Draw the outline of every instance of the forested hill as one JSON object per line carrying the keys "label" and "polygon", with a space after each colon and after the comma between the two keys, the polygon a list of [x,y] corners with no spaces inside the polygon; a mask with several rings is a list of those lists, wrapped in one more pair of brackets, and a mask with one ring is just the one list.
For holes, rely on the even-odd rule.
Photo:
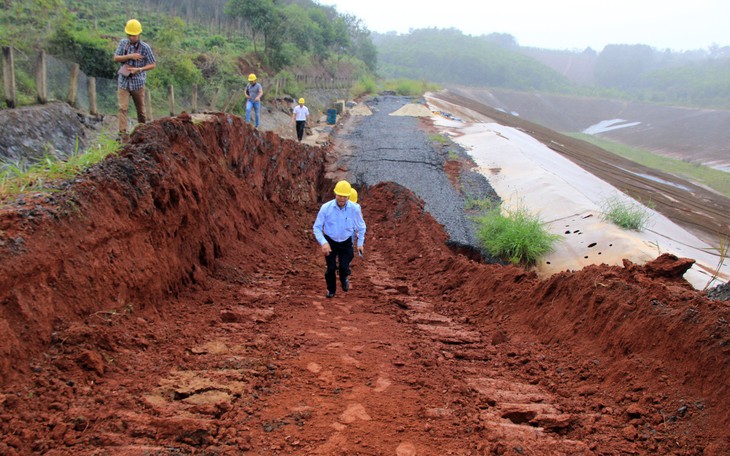
{"label": "forested hill", "polygon": [[730,47],[711,47],[707,49],[681,52],[654,49],[646,45],[626,45],[612,44],[599,51],[589,48],[579,51],[557,50],[521,47],[512,35],[496,33],[479,36],[468,36],[455,29],[418,29],[406,34],[373,34],[373,39],[378,51],[379,71],[384,77],[425,79],[445,84],[461,84],[480,87],[500,87],[521,90],[534,90],[581,95],[592,95],[673,104],[726,109],[730,108]]}
{"label": "forested hill", "polygon": [[[17,82],[22,104],[32,103],[35,88],[32,73],[32,57],[41,49],[66,61],[79,63],[84,74],[98,78],[114,79],[117,69],[111,58],[119,39],[124,37],[124,25],[129,18],[139,19],[143,25],[142,38],[153,46],[159,64],[147,83],[154,89],[164,89],[169,85],[188,87],[194,84],[204,84],[208,87],[240,85],[246,72],[261,74],[270,82],[275,76],[289,94],[300,92],[294,73],[330,78],[343,77],[340,72],[347,71],[346,79],[351,79],[373,74],[376,66],[376,52],[369,32],[358,18],[338,12],[335,7],[322,5],[310,0],[6,0],[0,3],[0,44],[16,48]],[[30,70],[23,68],[25,60]]]}
{"label": "forested hill", "polygon": [[402,77],[416,79],[423,79],[446,84],[451,83],[474,86],[492,86],[526,90],[556,90],[569,86],[569,81],[555,71],[531,58],[501,46],[483,37],[468,36],[455,29],[418,29],[406,35],[387,34],[373,36],[379,55],[379,70],[386,77]]}

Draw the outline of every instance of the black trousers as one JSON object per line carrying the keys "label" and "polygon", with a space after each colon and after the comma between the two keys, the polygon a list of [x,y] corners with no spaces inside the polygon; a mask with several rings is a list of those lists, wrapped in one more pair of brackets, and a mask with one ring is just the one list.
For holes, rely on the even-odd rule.
{"label": "black trousers", "polygon": [[352,237],[342,242],[337,242],[325,235],[325,237],[331,248],[331,252],[326,258],[327,268],[325,275],[328,293],[336,293],[336,272],[339,271],[340,281],[343,282],[350,274],[350,263],[354,256],[353,243]]}
{"label": "black trousers", "polygon": [[296,123],[296,130],[298,141],[302,141],[305,129],[305,127],[306,121],[301,121],[297,120]]}

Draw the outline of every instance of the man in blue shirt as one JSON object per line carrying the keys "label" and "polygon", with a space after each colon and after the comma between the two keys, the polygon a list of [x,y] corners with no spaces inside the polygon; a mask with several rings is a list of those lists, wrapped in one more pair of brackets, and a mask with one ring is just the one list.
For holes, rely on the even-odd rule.
{"label": "man in blue shirt", "polygon": [[341,286],[343,291],[347,292],[349,288],[350,263],[354,256],[353,241],[353,235],[357,230],[357,249],[361,256],[364,252],[364,243],[366,226],[359,206],[349,201],[351,186],[348,181],[338,181],[334,188],[335,198],[322,205],[313,226],[313,230],[315,237],[319,243],[327,264],[325,276],[327,288],[327,298],[335,297],[336,290],[336,272],[339,271]]}
{"label": "man in blue shirt", "polygon": [[122,64],[118,72],[118,91],[117,89],[119,111],[118,115],[119,125],[119,135],[121,140],[126,140],[128,119],[127,115],[130,97],[133,99],[139,124],[144,124],[147,118],[144,101],[145,93],[146,72],[156,67],[156,60],[150,46],[146,43],[140,40],[142,29],[141,23],[134,18],[126,22],[125,31],[127,38],[120,41],[114,55],[113,61]]}

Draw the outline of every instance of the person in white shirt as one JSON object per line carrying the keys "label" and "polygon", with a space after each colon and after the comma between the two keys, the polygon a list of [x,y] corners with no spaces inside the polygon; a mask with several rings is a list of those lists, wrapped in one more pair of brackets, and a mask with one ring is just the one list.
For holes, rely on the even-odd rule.
{"label": "person in white shirt", "polygon": [[325,258],[327,267],[325,274],[327,289],[326,298],[334,298],[336,291],[336,277],[338,271],[342,289],[345,293],[349,290],[350,263],[354,256],[353,235],[357,232],[356,249],[360,255],[364,255],[364,246],[366,227],[360,207],[350,201],[351,187],[348,181],[338,181],[334,188],[335,198],[322,205],[313,226],[313,232]]}
{"label": "person in white shirt", "polygon": [[295,123],[297,137],[299,142],[302,141],[306,125],[309,118],[309,110],[304,104],[306,99],[302,98],[299,98],[298,103],[299,103],[293,110],[292,118],[292,122]]}

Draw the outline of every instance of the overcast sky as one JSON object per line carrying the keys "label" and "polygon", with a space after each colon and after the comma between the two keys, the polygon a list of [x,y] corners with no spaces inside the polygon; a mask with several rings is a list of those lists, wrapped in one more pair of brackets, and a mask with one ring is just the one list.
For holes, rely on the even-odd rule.
{"label": "overcast sky", "polygon": [[424,0],[317,0],[321,5],[335,5],[339,13],[348,13],[359,17],[371,31],[407,33],[412,29],[433,27],[442,28],[454,27],[469,35],[479,35],[493,33],[508,33],[515,37],[519,45],[552,49],[584,50],[588,46],[600,52],[606,44],[646,44],[659,49],[685,50],[705,49],[714,44],[730,46],[730,2],[726,0],[505,0],[498,1],[480,0],[451,0],[440,2]]}

